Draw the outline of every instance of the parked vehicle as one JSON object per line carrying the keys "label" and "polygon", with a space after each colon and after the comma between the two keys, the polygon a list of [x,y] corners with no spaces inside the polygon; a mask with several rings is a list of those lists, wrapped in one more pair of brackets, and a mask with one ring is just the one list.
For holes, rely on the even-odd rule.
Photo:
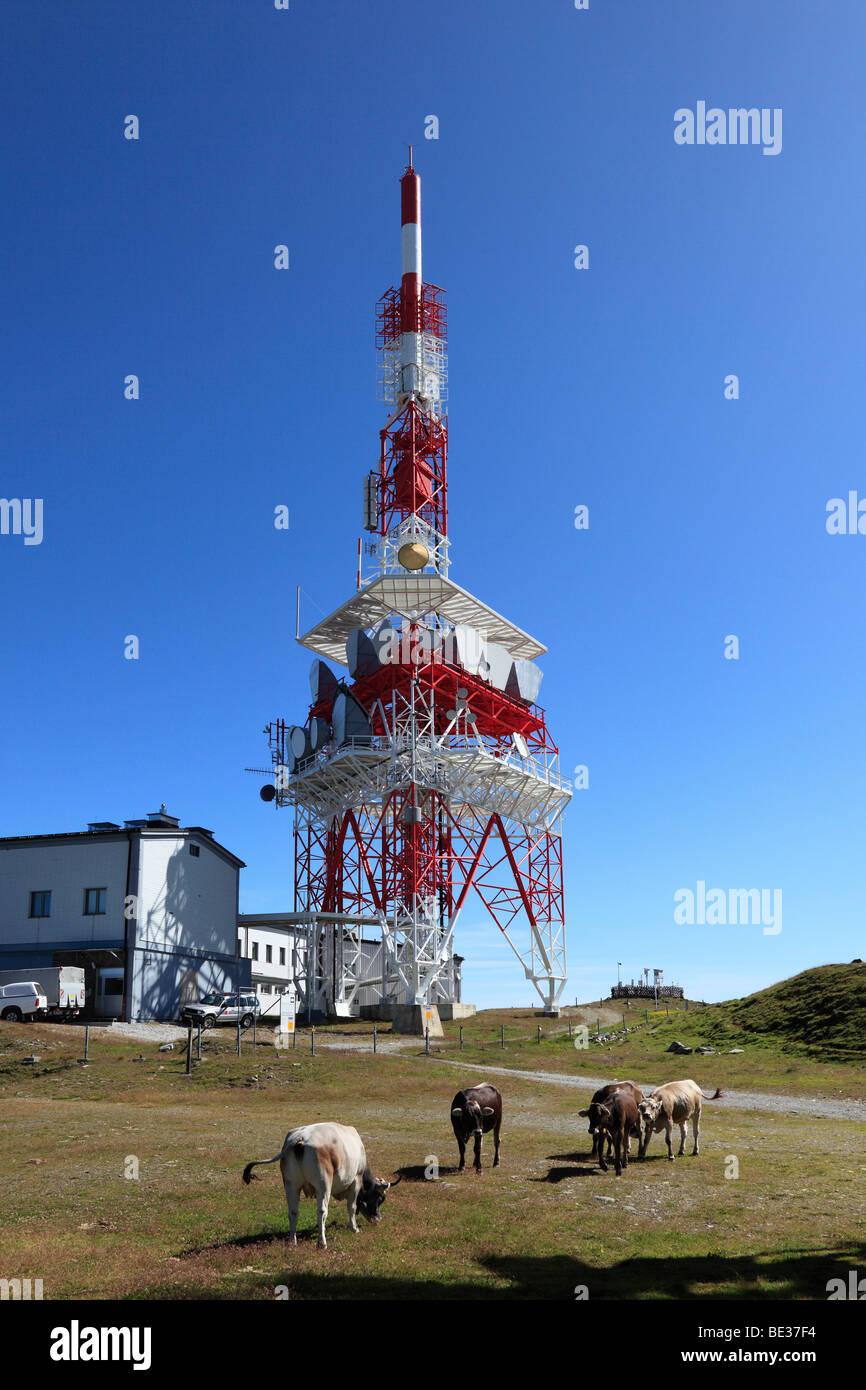
{"label": "parked vehicle", "polygon": [[44,1007],[45,1016],[54,1019],[70,1019],[76,1017],[85,1004],[85,973],[82,966],[49,966],[29,965],[15,970],[0,971],[0,987],[30,980],[37,984],[41,993],[46,997],[47,1003]]}
{"label": "parked vehicle", "polygon": [[236,1025],[239,1021],[242,1028],[249,1028],[261,1010],[260,1001],[254,992],[243,992],[239,995],[234,992],[211,991],[198,1002],[184,1005],[181,1010],[181,1022],[190,1022],[197,1027],[200,1023],[204,1030],[220,1024],[229,1024]]}
{"label": "parked vehicle", "polygon": [[44,1014],[48,1003],[46,996],[41,992],[36,981],[17,981],[0,987],[0,1020],[16,1023],[25,1020],[29,1021]]}

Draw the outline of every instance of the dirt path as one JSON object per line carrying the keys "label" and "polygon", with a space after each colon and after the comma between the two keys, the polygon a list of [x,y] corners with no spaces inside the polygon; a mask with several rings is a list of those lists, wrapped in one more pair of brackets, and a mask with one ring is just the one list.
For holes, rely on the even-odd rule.
{"label": "dirt path", "polygon": [[[866,1101],[840,1099],[839,1101],[728,1090],[717,1103],[733,1109],[804,1115],[866,1122]],[[545,1083],[569,1087],[591,1092],[608,1083],[611,1077],[590,1077],[474,1064],[464,1068],[468,1072],[513,1076]],[[462,1064],[452,1058],[435,1058],[434,1060],[454,1066]],[[651,1085],[634,1078],[648,1095],[653,1089]]]}

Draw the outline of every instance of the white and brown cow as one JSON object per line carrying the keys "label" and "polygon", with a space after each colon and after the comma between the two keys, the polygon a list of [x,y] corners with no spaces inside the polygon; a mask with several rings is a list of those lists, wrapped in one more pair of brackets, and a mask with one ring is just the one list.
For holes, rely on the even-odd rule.
{"label": "white and brown cow", "polygon": [[702,1099],[713,1100],[723,1097],[723,1092],[719,1089],[712,1095],[705,1094],[694,1080],[688,1079],[669,1083],[656,1088],[648,1098],[641,1101],[638,1108],[644,1128],[644,1133],[638,1156],[641,1160],[645,1156],[652,1134],[664,1130],[669,1160],[674,1158],[671,1140],[673,1123],[680,1125],[681,1141],[678,1156],[683,1156],[685,1149],[687,1121],[691,1118],[693,1123],[694,1141],[693,1156],[699,1155],[699,1135]]}
{"label": "white and brown cow", "polygon": [[371,1222],[379,1223],[381,1206],[388,1190],[400,1181],[386,1182],[374,1177],[367,1161],[365,1149],[358,1132],[352,1126],[323,1122],[299,1127],[289,1132],[279,1153],[270,1159],[253,1161],[244,1168],[243,1181],[249,1185],[251,1171],[256,1165],[280,1162],[290,1221],[289,1240],[297,1245],[296,1232],[300,1195],[317,1200],[318,1248],[326,1249],[325,1227],[331,1195],[347,1201],[350,1230],[357,1233],[356,1208]]}

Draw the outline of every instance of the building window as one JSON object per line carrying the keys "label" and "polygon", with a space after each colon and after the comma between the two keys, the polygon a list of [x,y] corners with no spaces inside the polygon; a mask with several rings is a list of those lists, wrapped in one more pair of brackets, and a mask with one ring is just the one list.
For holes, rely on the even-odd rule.
{"label": "building window", "polygon": [[30,893],[30,918],[50,917],[51,913],[51,891],[39,891]]}
{"label": "building window", "polygon": [[105,903],[107,890],[104,888],[90,888],[85,890],[84,915],[104,915],[106,910]]}
{"label": "building window", "polygon": [[189,850],[190,854],[194,857],[199,857],[200,853],[200,848],[198,845],[190,843]]}
{"label": "building window", "polygon": [[242,956],[242,939],[239,937],[237,940],[237,953],[239,957]]}
{"label": "building window", "polygon": [[253,961],[258,961],[259,957],[258,952],[258,942],[253,941],[252,946],[252,952],[251,957]]}
{"label": "building window", "polygon": [[261,992],[263,995],[267,995],[271,994],[271,986],[268,984],[263,984],[261,987]]}
{"label": "building window", "polygon": [[272,954],[273,954],[271,945],[266,945],[266,963],[272,963]]}
{"label": "building window", "polygon": [[286,952],[285,948],[280,948],[279,953],[279,962],[281,966],[285,966],[286,962]]}

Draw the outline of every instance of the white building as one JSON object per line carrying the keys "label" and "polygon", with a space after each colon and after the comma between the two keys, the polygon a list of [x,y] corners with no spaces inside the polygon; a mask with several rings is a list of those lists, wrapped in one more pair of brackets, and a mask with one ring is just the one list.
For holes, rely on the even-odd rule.
{"label": "white building", "polygon": [[279,1018],[279,996],[286,988],[302,979],[305,971],[304,937],[297,935],[284,914],[239,914],[237,920],[237,948],[239,956],[249,961],[252,988],[256,991],[261,1005],[262,1015],[269,1021]]}
{"label": "white building", "polygon": [[21,969],[25,979],[27,965],[83,965],[91,1013],[134,1020],[176,1019],[180,1005],[210,989],[226,989],[250,985],[249,962],[238,955],[237,916],[240,870],[245,864],[214,840],[212,832],[200,826],[184,827],[163,808],[142,820],[92,823],[82,832],[0,838],[0,969]]}

